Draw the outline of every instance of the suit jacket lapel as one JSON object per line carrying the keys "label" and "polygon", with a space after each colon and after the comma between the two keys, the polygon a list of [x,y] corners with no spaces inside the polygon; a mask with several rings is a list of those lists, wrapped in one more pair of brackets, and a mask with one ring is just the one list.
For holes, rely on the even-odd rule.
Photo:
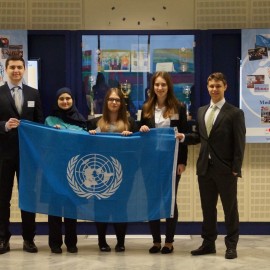
{"label": "suit jacket lapel", "polygon": [[3,92],[4,91],[7,98],[10,102],[12,107],[16,113],[18,113],[17,109],[15,105],[15,102],[12,96],[11,91],[9,88],[7,84],[5,84],[5,88],[3,88]]}
{"label": "suit jacket lapel", "polygon": [[211,131],[212,133],[212,129],[214,131],[219,125],[221,121],[226,114],[226,111],[228,107],[227,106],[226,102],[225,102],[220,111],[215,121]]}
{"label": "suit jacket lapel", "polygon": [[205,136],[208,137],[205,123],[205,116],[206,112],[210,105],[206,105],[208,106],[205,106],[201,108],[201,112],[199,116],[198,122],[201,127],[201,131],[202,133],[201,135],[205,137]]}
{"label": "suit jacket lapel", "polygon": [[22,90],[23,94],[23,98],[22,111],[22,115],[23,113],[24,112],[27,105],[28,95],[27,96],[28,92],[26,91],[26,87],[23,83],[23,89]]}
{"label": "suit jacket lapel", "polygon": [[31,95],[28,90],[28,86],[24,84],[23,85],[23,90],[22,88],[23,94],[23,98],[22,113],[23,114],[26,110],[28,106],[28,102],[32,100],[33,100]]}

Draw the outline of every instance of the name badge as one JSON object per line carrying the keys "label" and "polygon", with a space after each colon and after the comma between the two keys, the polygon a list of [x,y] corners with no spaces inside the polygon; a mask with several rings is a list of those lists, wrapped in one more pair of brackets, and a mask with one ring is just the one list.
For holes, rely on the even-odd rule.
{"label": "name badge", "polygon": [[179,120],[179,114],[174,114],[173,116],[172,114],[171,120]]}
{"label": "name badge", "polygon": [[35,101],[28,101],[27,106],[27,107],[31,108],[35,107]]}

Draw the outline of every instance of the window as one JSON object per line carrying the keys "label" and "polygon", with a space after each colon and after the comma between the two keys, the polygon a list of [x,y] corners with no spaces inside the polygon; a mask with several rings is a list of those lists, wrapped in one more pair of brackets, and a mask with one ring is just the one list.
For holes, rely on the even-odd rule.
{"label": "window", "polygon": [[[170,72],[173,80],[175,93],[178,99],[186,103],[188,108],[191,104],[190,97],[191,90],[194,85],[195,66],[194,59],[194,35],[94,35],[82,35],[82,77],[90,116],[102,113],[103,100],[106,93],[106,87],[119,87],[126,97],[128,109],[132,117],[137,118],[137,113],[141,108],[147,97],[147,90],[150,86],[150,79],[152,74],[157,71],[164,70]],[[101,81],[101,88],[96,87],[98,81]]]}

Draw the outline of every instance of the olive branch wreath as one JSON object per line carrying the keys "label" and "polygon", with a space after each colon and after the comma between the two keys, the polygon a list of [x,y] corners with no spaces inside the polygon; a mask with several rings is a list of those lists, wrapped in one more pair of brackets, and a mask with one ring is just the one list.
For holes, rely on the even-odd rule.
{"label": "olive branch wreath", "polygon": [[110,197],[118,188],[122,180],[122,170],[121,165],[118,161],[118,160],[111,157],[113,165],[114,165],[116,173],[116,179],[109,189],[108,189],[104,192],[96,194],[97,193],[89,192],[85,192],[78,184],[75,180],[73,172],[74,170],[75,165],[79,157],[79,155],[77,155],[70,160],[68,164],[67,171],[67,178],[70,185],[73,190],[78,196],[87,198],[88,199],[93,196],[95,196],[99,199],[104,199]]}

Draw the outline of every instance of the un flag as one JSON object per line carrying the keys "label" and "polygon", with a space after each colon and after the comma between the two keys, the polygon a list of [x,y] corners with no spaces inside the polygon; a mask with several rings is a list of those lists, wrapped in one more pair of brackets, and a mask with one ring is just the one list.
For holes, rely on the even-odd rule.
{"label": "un flag", "polygon": [[175,169],[177,157],[178,145],[173,128],[151,129],[149,133],[135,133],[128,137],[117,134],[102,133],[95,135],[91,135],[87,132],[63,130],[59,130],[51,127],[22,120],[19,129],[20,156],[19,203],[20,208],[26,211],[85,220],[105,222],[129,222],[153,220],[170,217],[173,215],[175,195]]}

